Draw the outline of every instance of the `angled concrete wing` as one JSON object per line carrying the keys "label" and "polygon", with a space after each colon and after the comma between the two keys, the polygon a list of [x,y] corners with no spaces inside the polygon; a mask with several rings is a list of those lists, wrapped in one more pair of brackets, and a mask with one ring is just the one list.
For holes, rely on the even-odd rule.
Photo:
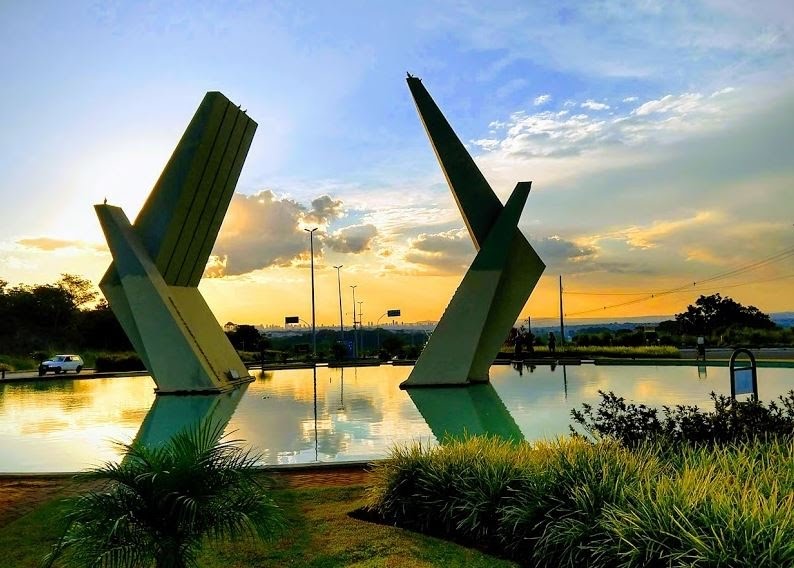
{"label": "angled concrete wing", "polygon": [[509,411],[491,384],[476,384],[466,388],[460,388],[456,386],[428,389],[416,388],[408,389],[408,394],[427,423],[437,440],[442,443],[449,438],[458,438],[468,435],[489,435],[516,442],[524,440],[524,437]]}
{"label": "angled concrete wing", "polygon": [[245,366],[223,332],[197,288],[233,193],[257,126],[247,115],[220,93],[210,91],[203,100],[136,220],[132,225],[121,209],[106,204],[94,206],[114,259],[100,283],[100,287],[131,342],[156,382],[158,392],[223,392],[250,378]]}
{"label": "angled concrete wing", "polygon": [[545,268],[544,264],[517,226],[532,182],[519,182],[504,207],[501,203],[435,103],[418,78],[408,76],[408,83],[423,124],[478,253],[435,329],[407,380],[402,383],[401,387],[456,385],[487,381],[490,365]]}
{"label": "angled concrete wing", "polygon": [[135,438],[135,443],[151,446],[162,446],[178,433],[189,428],[194,428],[204,422],[210,422],[217,427],[219,433],[226,427],[247,389],[248,385],[244,384],[227,392],[219,394],[196,394],[189,396],[157,396],[143,421]]}

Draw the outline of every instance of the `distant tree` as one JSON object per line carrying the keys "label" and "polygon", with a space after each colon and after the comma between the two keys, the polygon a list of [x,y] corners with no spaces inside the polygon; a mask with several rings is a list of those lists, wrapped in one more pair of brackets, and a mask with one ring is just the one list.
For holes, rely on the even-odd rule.
{"label": "distant tree", "polygon": [[105,300],[101,300],[91,309],[80,311],[78,315],[79,344],[81,348],[98,349],[109,351],[132,351],[132,346],[126,334],[119,323],[116,317]]}
{"label": "distant tree", "polygon": [[98,294],[94,285],[92,282],[78,275],[66,274],[62,274],[56,285],[64,290],[71,299],[75,308],[80,309],[93,302],[97,299]]}
{"label": "distant tree", "polygon": [[381,348],[391,356],[397,355],[399,353],[404,350],[405,343],[403,339],[395,334],[391,334],[383,339],[381,343]]}
{"label": "distant tree", "polygon": [[708,296],[700,296],[693,305],[688,306],[684,312],[675,315],[675,320],[679,323],[682,333],[697,335],[708,335],[720,333],[732,327],[758,329],[775,329],[776,325],[771,321],[770,317],[754,306],[746,307],[728,297],[722,297],[719,293]]}
{"label": "distant tree", "polygon": [[681,325],[679,321],[675,320],[666,320],[657,324],[657,332],[661,335],[681,335]]}
{"label": "distant tree", "polygon": [[226,333],[235,349],[242,351],[258,351],[263,338],[258,329],[251,325],[238,325],[235,330]]}

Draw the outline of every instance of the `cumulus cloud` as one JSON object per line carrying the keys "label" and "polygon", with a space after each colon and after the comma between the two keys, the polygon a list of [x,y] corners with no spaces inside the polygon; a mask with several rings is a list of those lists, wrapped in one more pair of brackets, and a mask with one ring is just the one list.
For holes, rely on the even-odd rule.
{"label": "cumulus cloud", "polygon": [[313,222],[319,224],[327,224],[332,220],[343,216],[342,201],[333,199],[326,194],[315,199],[311,203],[311,210],[305,216],[306,222]]}
{"label": "cumulus cloud", "polygon": [[475,249],[466,229],[456,229],[448,231],[429,234],[424,232],[409,242],[409,249],[405,256],[407,262],[431,268],[442,272],[455,271],[468,266],[475,254]]}
{"label": "cumulus cloud", "polygon": [[654,113],[670,113],[685,114],[696,110],[703,111],[705,106],[700,103],[704,96],[700,93],[684,93],[680,95],[675,95],[669,94],[657,100],[652,100],[644,103],[635,109],[632,113],[637,116],[642,116]]}
{"label": "cumulus cloud", "polygon": [[[205,271],[205,277],[219,277],[244,274],[255,270],[272,266],[288,266],[308,255],[308,239],[304,227],[318,224],[322,230],[333,220],[345,215],[342,201],[323,195],[313,200],[309,208],[294,200],[278,196],[270,190],[265,190],[253,195],[234,194],[227,215]],[[373,225],[362,225],[339,230],[330,235],[315,235],[315,255],[322,256],[324,243],[336,251],[357,253],[367,249],[377,232]]]}
{"label": "cumulus cloud", "polygon": [[224,223],[213,251],[214,257],[204,274],[211,276],[238,275],[272,265],[287,265],[307,250],[307,239],[301,225],[308,213],[305,207],[291,199],[278,197],[269,189],[253,195],[234,194]]}
{"label": "cumulus cloud", "polygon": [[636,96],[628,96],[630,97],[623,98],[622,101],[623,102],[627,103],[634,102],[638,100],[638,97]]}
{"label": "cumulus cloud", "polygon": [[[722,99],[707,98],[700,93],[685,93],[678,95],[667,95],[657,100],[647,101],[630,111],[610,117],[594,116],[585,113],[573,114],[568,110],[535,112],[531,114],[524,111],[513,113],[504,123],[503,134],[498,135],[493,131],[491,136],[471,142],[487,154],[500,154],[506,157],[560,157],[578,155],[590,150],[601,149],[610,146],[634,146],[646,142],[673,139],[682,133],[704,131],[722,124],[731,110]],[[608,104],[588,100],[578,106],[595,111],[610,109]]]}
{"label": "cumulus cloud", "polygon": [[547,265],[554,265],[569,261],[577,262],[594,257],[598,251],[593,245],[586,245],[578,244],[573,241],[564,239],[557,235],[549,236],[531,240],[532,245]]}
{"label": "cumulus cloud", "polygon": [[549,102],[552,98],[550,94],[542,94],[535,98],[533,102],[534,106],[540,106],[545,104]]}
{"label": "cumulus cloud", "polygon": [[349,226],[322,237],[323,243],[327,245],[333,250],[337,252],[348,253],[359,253],[370,249],[373,240],[378,234],[377,228],[371,224],[362,224]]}
{"label": "cumulus cloud", "polygon": [[597,111],[609,109],[610,107],[608,104],[602,103],[589,99],[583,103],[582,102],[580,106],[587,109]]}

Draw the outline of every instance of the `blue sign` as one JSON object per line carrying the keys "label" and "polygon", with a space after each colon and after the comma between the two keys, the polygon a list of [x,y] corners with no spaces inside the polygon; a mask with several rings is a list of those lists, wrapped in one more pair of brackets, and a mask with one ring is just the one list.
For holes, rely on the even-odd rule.
{"label": "blue sign", "polygon": [[743,394],[754,394],[753,379],[753,372],[752,368],[742,368],[734,370],[734,391],[736,395]]}

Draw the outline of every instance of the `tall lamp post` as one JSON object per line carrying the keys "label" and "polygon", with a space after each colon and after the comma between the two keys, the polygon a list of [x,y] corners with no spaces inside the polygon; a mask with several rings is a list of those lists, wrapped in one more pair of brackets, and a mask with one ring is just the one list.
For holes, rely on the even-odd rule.
{"label": "tall lamp post", "polygon": [[353,304],[353,354],[355,359],[359,358],[358,357],[358,351],[356,329],[356,317],[355,308],[356,304],[355,295],[355,289],[358,285],[351,285],[350,287],[352,290]]}
{"label": "tall lamp post", "polygon": [[[363,356],[364,348],[364,335],[363,331],[362,310],[361,306],[364,302],[362,301],[357,302],[359,306],[358,319],[359,330],[360,346],[360,352]],[[354,308],[355,311],[355,305]]]}
{"label": "tall lamp post", "polygon": [[340,332],[342,336],[342,340],[344,341],[343,315],[342,308],[341,280],[340,274],[340,270],[344,265],[334,266],[337,271],[338,282],[339,300],[340,327]]}
{"label": "tall lamp post", "polygon": [[311,268],[311,285],[312,307],[312,331],[313,353],[313,359],[317,359],[316,341],[315,308],[315,295],[314,272],[313,240],[313,234],[317,229],[316,227],[312,229],[303,229],[310,234],[310,246]]}
{"label": "tall lamp post", "polygon": [[386,312],[379,317],[376,323],[377,341],[377,350],[380,351],[380,339],[379,341],[380,334],[380,330],[379,323],[382,318],[387,316],[392,317],[398,317],[402,314],[400,309],[391,309]]}

